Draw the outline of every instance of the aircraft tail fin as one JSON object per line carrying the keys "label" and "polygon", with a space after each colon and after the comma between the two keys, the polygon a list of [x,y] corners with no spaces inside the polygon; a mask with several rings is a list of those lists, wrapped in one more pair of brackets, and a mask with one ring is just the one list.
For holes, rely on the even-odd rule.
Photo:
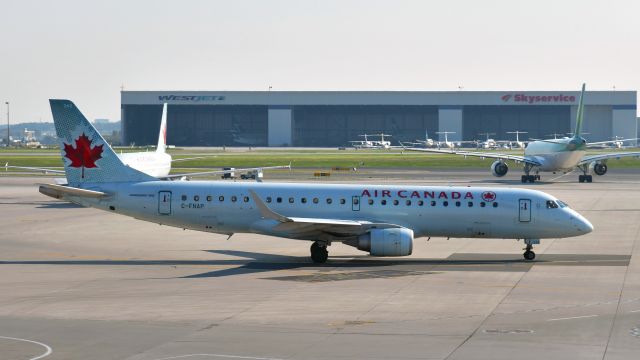
{"label": "aircraft tail fin", "polygon": [[579,137],[581,136],[583,120],[584,112],[584,100],[585,88],[585,84],[583,83],[577,111],[576,118],[576,125],[575,130],[573,136],[575,137]]}
{"label": "aircraft tail fin", "polygon": [[50,104],[64,165],[65,172],[69,185],[76,186],[81,183],[122,182],[149,181],[157,179],[124,165],[120,159],[105,140],[78,109],[72,101],[51,99]]}
{"label": "aircraft tail fin", "polygon": [[156,151],[161,153],[165,153],[167,145],[166,144],[167,119],[167,103],[164,103],[161,121],[159,134]]}

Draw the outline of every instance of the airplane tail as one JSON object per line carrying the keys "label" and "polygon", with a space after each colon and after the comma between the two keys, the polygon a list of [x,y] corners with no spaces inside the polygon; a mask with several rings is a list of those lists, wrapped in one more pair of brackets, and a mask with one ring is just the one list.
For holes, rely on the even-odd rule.
{"label": "airplane tail", "polygon": [[124,165],[120,159],[105,140],[83,115],[72,101],[51,99],[50,104],[65,170],[67,180],[70,186],[76,186],[81,183],[122,182],[129,182],[157,180],[155,178]]}
{"label": "airplane tail", "polygon": [[580,137],[581,135],[583,121],[584,109],[584,104],[585,84],[583,83],[577,111],[576,120],[576,125],[575,130],[573,136],[575,138]]}
{"label": "airplane tail", "polygon": [[164,153],[166,150],[166,142],[167,120],[167,103],[164,103],[163,108],[162,118],[161,121],[159,134],[156,151],[160,153]]}

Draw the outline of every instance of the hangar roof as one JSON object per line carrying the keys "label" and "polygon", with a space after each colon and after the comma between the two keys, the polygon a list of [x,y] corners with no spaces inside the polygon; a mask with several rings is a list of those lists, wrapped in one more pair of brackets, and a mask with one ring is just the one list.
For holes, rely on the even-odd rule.
{"label": "hangar roof", "polygon": [[[257,105],[280,106],[311,105],[428,105],[450,107],[470,105],[577,105],[579,98],[579,91],[121,91],[121,105],[146,104],[160,104],[165,103],[187,105]],[[636,109],[637,91],[587,91],[585,97],[585,105],[603,105],[621,108]]]}

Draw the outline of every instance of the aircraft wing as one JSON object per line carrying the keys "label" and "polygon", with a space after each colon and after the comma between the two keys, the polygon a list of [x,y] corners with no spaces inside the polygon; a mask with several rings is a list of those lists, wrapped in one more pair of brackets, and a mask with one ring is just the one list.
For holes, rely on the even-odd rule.
{"label": "aircraft wing", "polygon": [[209,171],[188,173],[176,174],[171,174],[166,176],[158,177],[159,179],[164,180],[179,179],[179,178],[199,176],[210,175],[223,174],[233,172],[258,171],[272,169],[291,169],[291,164],[287,165],[273,166],[264,167],[242,168],[237,168],[225,170],[215,170]]}
{"label": "aircraft wing", "polygon": [[628,139],[621,139],[604,141],[596,142],[590,142],[587,144],[588,146],[595,145],[601,145],[612,144],[616,142],[634,141],[639,139],[637,138],[630,138]]}
{"label": "aircraft wing", "polygon": [[315,218],[290,217],[284,216],[270,209],[253,190],[249,190],[250,194],[262,216],[265,219],[275,220],[279,222],[273,229],[274,231],[285,232],[299,236],[304,236],[304,234],[324,234],[343,237],[361,235],[374,228],[398,228],[403,226],[394,224],[382,223],[377,223],[366,221],[345,220],[341,219]]}
{"label": "aircraft wing", "polygon": [[172,159],[171,161],[173,162],[177,162],[195,160],[209,158],[214,157],[218,157],[218,155],[210,155],[206,156],[202,156],[185,158]]}
{"label": "aircraft wing", "polygon": [[30,167],[16,166],[9,166],[7,162],[4,167],[5,171],[9,169],[15,169],[32,171],[37,172],[41,172],[45,174],[49,173],[58,174],[63,174],[66,172],[63,170],[47,168]]}
{"label": "aircraft wing", "polygon": [[405,148],[405,150],[414,151],[445,154],[457,155],[466,157],[468,156],[484,158],[493,158],[503,160],[511,160],[520,163],[526,163],[535,166],[540,166],[543,164],[534,158],[522,156],[496,153],[463,151],[449,150],[430,149],[418,148]]}
{"label": "aircraft wing", "polygon": [[640,152],[618,152],[616,153],[610,153],[591,155],[584,156],[582,160],[580,161],[578,165],[581,165],[595,161],[605,160],[612,159],[619,159],[623,157],[640,157]]}

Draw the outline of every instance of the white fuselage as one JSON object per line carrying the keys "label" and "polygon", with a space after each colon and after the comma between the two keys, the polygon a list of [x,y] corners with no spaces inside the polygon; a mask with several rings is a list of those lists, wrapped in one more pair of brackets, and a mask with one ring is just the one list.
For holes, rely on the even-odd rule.
{"label": "white fuselage", "polygon": [[172,156],[163,152],[152,151],[154,152],[146,152],[124,153],[117,155],[124,164],[149,175],[156,177],[163,177],[168,175],[171,169]]}
{"label": "white fuselage", "polygon": [[586,152],[583,150],[567,150],[567,144],[571,141],[570,137],[565,139],[558,139],[553,142],[545,141],[533,141],[526,146],[524,155],[528,157],[532,157],[542,164],[539,168],[542,171],[566,171],[574,169],[582,159]]}
{"label": "white fuselage", "polygon": [[275,220],[264,219],[249,191],[253,190],[270,210],[282,215],[318,219],[334,219],[393,224],[413,230],[416,237],[425,236],[533,239],[577,236],[592,231],[592,225],[579,214],[568,207],[547,208],[547,201],[557,201],[552,196],[535,190],[516,189],[427,186],[397,186],[240,182],[236,183],[203,181],[175,182],[150,181],[137,183],[118,183],[84,184],[82,188],[116,194],[103,200],[69,197],[74,202],[160,224],[214,233],[257,233],[284,237],[301,238],[273,230]]}

